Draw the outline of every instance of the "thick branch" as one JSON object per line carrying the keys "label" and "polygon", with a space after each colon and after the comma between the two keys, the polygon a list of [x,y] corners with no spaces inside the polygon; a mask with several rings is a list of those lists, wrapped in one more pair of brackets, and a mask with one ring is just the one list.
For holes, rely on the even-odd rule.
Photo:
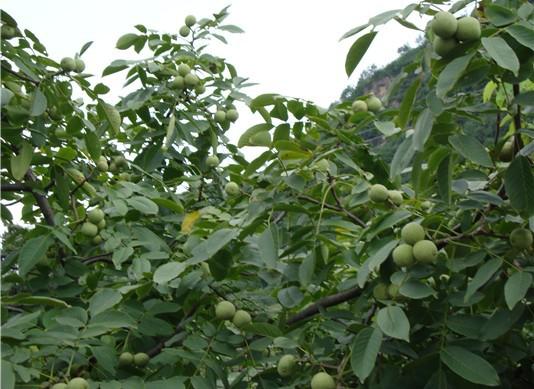
{"label": "thick branch", "polygon": [[2,184],[1,187],[1,191],[4,192],[32,192],[31,188],[21,183],[16,183],[12,184]]}
{"label": "thick branch", "polygon": [[[39,193],[29,186],[22,183],[13,183],[11,184],[2,184],[0,188],[2,192],[30,192],[34,197],[44,217],[47,224],[51,226],[55,226],[53,211],[46,197]],[[37,180],[35,176],[31,170],[29,170],[26,175],[29,181],[36,182]]]}
{"label": "thick branch", "polygon": [[[31,192],[33,195],[44,217],[47,224],[51,226],[55,226],[54,218],[54,214],[52,209],[46,197],[32,190]],[[37,178],[31,169],[25,174],[29,181],[33,182],[37,182]]]}
{"label": "thick branch", "polygon": [[292,325],[298,322],[309,318],[319,313],[321,309],[325,309],[332,306],[338,305],[353,299],[360,296],[363,291],[359,288],[353,288],[348,290],[340,292],[336,294],[324,297],[308,307],[294,315],[287,320],[287,325]]}
{"label": "thick branch", "polygon": [[[516,112],[514,116],[515,136],[515,140],[514,155],[520,150],[522,149],[524,145],[522,140],[519,131],[521,128],[521,107],[518,103]],[[514,97],[517,97],[520,93],[520,88],[519,84],[513,84],[513,89]]]}

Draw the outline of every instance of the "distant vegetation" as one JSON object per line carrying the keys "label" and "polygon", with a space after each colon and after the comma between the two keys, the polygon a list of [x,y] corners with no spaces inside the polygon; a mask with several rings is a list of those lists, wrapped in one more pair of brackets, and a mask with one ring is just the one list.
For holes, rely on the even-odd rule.
{"label": "distant vegetation", "polygon": [[[418,39],[417,46],[413,48],[406,44],[398,49],[399,57],[381,69],[374,65],[363,71],[355,87],[350,85],[343,90],[340,101],[352,101],[359,96],[372,93],[381,98],[386,108],[391,110],[391,120],[395,121],[396,112],[407,90],[418,77],[425,79],[431,76],[427,70],[424,74],[416,73],[414,63],[422,61],[425,53],[426,40]],[[457,125],[462,126],[466,133],[476,136],[482,143],[489,145],[494,139],[496,114],[480,114],[474,115],[463,112],[466,119]],[[394,153],[401,141],[401,135],[394,136],[387,139],[371,124],[361,132],[361,136],[371,144],[374,150],[388,161],[392,159]],[[478,73],[465,78],[463,91],[468,99],[468,93],[480,97],[486,81],[483,77],[484,68]],[[423,82],[417,93],[416,103],[413,109],[420,110],[429,95],[427,83]]]}

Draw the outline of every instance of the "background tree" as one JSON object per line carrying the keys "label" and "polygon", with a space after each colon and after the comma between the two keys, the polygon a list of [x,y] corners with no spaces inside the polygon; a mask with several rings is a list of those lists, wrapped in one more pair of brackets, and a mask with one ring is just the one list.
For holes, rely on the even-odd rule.
{"label": "background tree", "polygon": [[[351,75],[383,24],[393,20],[409,28],[424,29],[428,43],[406,68],[417,75],[398,107],[385,105],[375,95],[362,95],[324,110],[307,101],[271,94],[250,99],[239,90],[248,84],[226,60],[207,54],[207,43],[213,38],[225,41],[223,32],[240,32],[239,27],[223,24],[226,8],[209,19],[186,18],[177,34],[161,34],[140,25],[117,41],[117,48],[151,53],[149,59],[112,62],[103,75],[124,71],[131,91],[114,106],[104,100],[110,89],[102,83],[92,86],[81,59],[88,43],[75,56],[57,62],[47,57],[46,49],[30,31],[21,28],[8,14],[2,13],[2,217],[7,226],[2,263],[2,388],[50,386],[55,389],[309,387],[323,389],[342,387],[475,388],[485,386],[528,389],[532,383],[532,294],[534,207],[532,104],[534,5],[520,1],[459,2],[447,8],[438,0],[385,12],[343,35],[345,39],[361,33],[346,57],[346,73]],[[387,137],[397,134],[402,140],[389,165],[371,151],[359,132],[372,124]],[[262,120],[244,132],[235,146],[223,135],[238,115],[234,102],[243,100]],[[487,149],[457,123],[478,122],[481,113],[495,117],[494,143]],[[265,152],[249,163],[238,149],[245,146],[265,147]],[[21,203],[23,227],[11,223],[10,207]],[[433,18],[428,26],[415,26],[408,17],[416,13]],[[486,82],[483,94],[464,87],[482,80]],[[472,19],[458,16],[472,11]]]}

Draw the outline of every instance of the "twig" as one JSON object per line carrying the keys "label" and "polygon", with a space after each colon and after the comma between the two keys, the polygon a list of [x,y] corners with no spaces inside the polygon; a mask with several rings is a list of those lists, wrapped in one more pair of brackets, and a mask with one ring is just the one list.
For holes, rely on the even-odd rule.
{"label": "twig", "polygon": [[2,63],[1,68],[2,70],[13,75],[18,78],[24,81],[30,82],[34,84],[35,85],[39,85],[40,82],[29,78],[18,73],[9,68],[3,64]]}
{"label": "twig", "polygon": [[[345,208],[330,204],[325,202],[323,206],[324,208],[332,210],[343,213],[348,217],[354,222],[359,225],[363,227],[365,227],[365,223],[355,215],[351,213],[347,210]],[[312,197],[305,195],[299,195],[298,198],[318,205],[322,205],[321,201],[317,200]]]}
{"label": "twig", "polygon": [[316,302],[303,310],[292,316],[287,320],[287,325],[291,325],[295,324],[300,321],[307,319],[319,313],[321,309],[325,309],[332,306],[338,305],[345,302],[353,299],[360,296],[362,292],[361,288],[355,288],[349,289],[320,299]]}
{"label": "twig", "polygon": [[80,188],[91,178],[94,173],[96,169],[93,169],[88,176],[84,177],[84,179],[78,183],[76,187],[72,189],[72,190],[69,195],[71,196],[75,194],[76,191]]}
{"label": "twig", "polygon": [[111,258],[112,253],[110,252],[111,253],[106,253],[86,258],[82,261],[85,265],[87,265],[98,262],[106,262],[110,260]]}
{"label": "twig", "polygon": [[[176,325],[174,333],[170,336],[173,337],[183,331],[187,322],[195,313],[200,307],[204,296],[201,296],[197,301],[190,309],[185,315],[181,321]],[[150,356],[148,357],[153,357],[161,352],[161,351],[165,345],[166,339],[165,341],[161,341],[146,353]]]}
{"label": "twig", "polygon": [[335,189],[335,178],[329,174],[328,173],[328,177],[331,187],[331,192],[335,200],[337,205],[342,211],[344,213],[354,222],[362,227],[364,227],[367,225],[360,218],[353,214],[344,207]]}

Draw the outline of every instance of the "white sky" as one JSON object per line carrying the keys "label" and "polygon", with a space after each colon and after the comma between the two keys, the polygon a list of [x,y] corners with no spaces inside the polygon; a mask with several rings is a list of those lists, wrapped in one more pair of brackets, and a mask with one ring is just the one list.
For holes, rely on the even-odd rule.
{"label": "white sky", "polygon": [[[345,57],[354,37],[338,43],[340,36],[349,29],[366,22],[370,17],[387,10],[404,7],[413,1],[405,0],[332,0],[328,1],[310,0],[272,0],[268,1],[238,0],[219,1],[211,0],[170,1],[158,0],[103,1],[57,0],[2,0],[2,9],[12,15],[22,28],[27,28],[36,34],[47,48],[50,56],[58,61],[65,56],[73,56],[86,41],[95,41],[83,57],[87,65],[86,72],[96,74],[92,81],[95,85],[102,71],[112,60],[136,58],[137,54],[132,51],[127,52],[115,49],[117,38],[128,32],[138,32],[132,27],[138,23],[159,31],[176,32],[187,14],[194,14],[198,19],[209,16],[231,3],[230,14],[225,23],[238,25],[245,30],[245,34],[228,34],[229,46],[214,42],[213,53],[227,58],[237,69],[240,75],[260,84],[244,91],[253,97],[262,93],[274,93],[307,99],[325,107],[338,98],[348,83],[355,84],[361,71],[372,64],[385,65],[397,57],[397,49],[405,43],[414,44],[417,34],[393,22],[380,28],[380,33],[349,81],[344,70]],[[241,118],[227,135],[235,142],[243,131],[260,120],[241,110]],[[122,85],[125,72],[118,75],[105,77],[103,81],[115,90]],[[257,155],[255,151],[249,150],[246,157]]]}
{"label": "white sky", "polygon": [[[225,23],[238,25],[245,30],[245,34],[227,34],[229,45],[216,42],[210,52],[225,58],[236,67],[239,75],[259,84],[243,91],[252,97],[265,93],[274,93],[307,99],[325,107],[337,99],[347,85],[356,83],[362,70],[373,64],[380,66],[387,64],[398,56],[397,49],[406,43],[413,45],[418,34],[393,22],[381,27],[369,51],[349,81],[344,70],[345,57],[355,38],[339,42],[340,36],[348,30],[366,22],[372,16],[391,9],[403,8],[413,1],[405,0],[272,0],[268,1],[250,0],[217,1],[213,0],[166,1],[162,0],[93,0],[89,1],[71,0],[3,0],[1,7],[18,21],[19,27],[31,30],[48,49],[49,56],[58,61],[64,56],[74,56],[87,41],[95,41],[83,57],[86,64],[86,73],[96,74],[91,80],[94,86],[99,81],[103,69],[113,60],[139,58],[133,50],[127,52],[115,49],[116,40],[125,33],[136,32],[134,25],[143,24],[149,28],[167,32],[177,32],[187,14],[193,14],[199,19],[210,16],[231,3],[230,14]],[[235,144],[241,133],[249,127],[262,122],[241,106],[240,118],[227,134]],[[111,87],[114,97],[119,95],[125,72],[102,79],[104,83]],[[266,149],[260,148],[245,148],[244,153],[249,161]],[[420,20],[414,19],[417,24],[422,25]],[[0,222],[0,233],[4,228]]]}

